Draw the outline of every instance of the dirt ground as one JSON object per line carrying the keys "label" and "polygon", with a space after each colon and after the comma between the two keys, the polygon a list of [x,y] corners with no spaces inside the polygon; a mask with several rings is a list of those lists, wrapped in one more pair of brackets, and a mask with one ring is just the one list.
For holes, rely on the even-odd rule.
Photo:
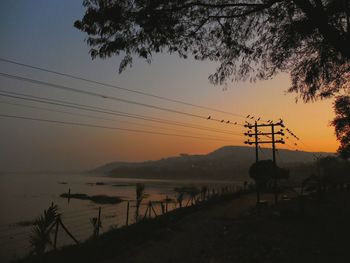
{"label": "dirt ground", "polygon": [[[204,262],[213,263],[236,262],[349,262],[350,242],[349,209],[343,209],[350,199],[349,193],[333,198],[322,201],[321,205],[314,201],[307,201],[305,209],[306,215],[301,216],[298,204],[294,202],[282,204],[278,212],[273,209],[268,209],[258,214],[251,212],[256,200],[254,195],[244,196],[226,203],[216,205],[208,209],[202,210],[182,219],[170,228],[162,239],[146,243],[130,250],[121,256],[105,262],[121,262],[125,263],[140,262],[150,263],[181,262]],[[272,203],[273,197],[264,195],[265,199]]]}
{"label": "dirt ground", "polygon": [[[217,247],[217,244],[222,243],[222,237],[228,234],[229,229],[238,217],[248,213],[254,205],[256,201],[255,195],[251,195],[238,198],[228,203],[220,204],[214,206],[208,209],[204,209],[197,212],[180,220],[170,228],[167,229],[167,234],[160,240],[149,242],[133,249],[123,257],[118,259],[118,262],[149,262],[213,262],[217,262],[213,254],[213,250]],[[117,262],[113,260],[107,262]]]}
{"label": "dirt ground", "polygon": [[[238,197],[216,202],[200,207],[187,208],[154,220],[150,220],[115,231],[103,236],[96,241],[65,249],[61,251],[48,254],[40,258],[33,258],[25,262],[60,262],[139,263],[162,263],[173,262],[220,263],[237,262],[241,263],[256,262],[285,262],[290,263],[349,262],[350,244],[350,193],[339,193],[328,196],[321,201],[313,200],[307,200],[304,214],[301,213],[300,206],[297,200],[281,202],[278,207],[272,206],[258,211],[254,208],[256,199],[254,194],[246,194]],[[264,198],[271,204],[273,199],[272,195],[265,195]]]}

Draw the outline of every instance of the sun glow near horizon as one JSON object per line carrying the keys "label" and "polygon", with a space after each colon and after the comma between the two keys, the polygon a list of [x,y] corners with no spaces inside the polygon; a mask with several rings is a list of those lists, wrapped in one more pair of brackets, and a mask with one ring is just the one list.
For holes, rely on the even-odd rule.
{"label": "sun glow near horizon", "polygon": [[[290,129],[302,139],[296,147],[291,140],[290,145],[279,145],[277,147],[311,151],[335,152],[338,146],[333,129],[329,124],[334,117],[332,100],[318,101],[314,103],[295,103],[295,94],[285,94],[290,84],[289,74],[281,73],[266,81],[248,82],[230,82],[225,86],[215,87],[209,83],[208,76],[215,71],[216,63],[181,59],[174,55],[162,54],[154,55],[151,66],[139,59],[135,59],[133,67],[120,75],[116,73],[121,57],[91,60],[88,48],[83,42],[84,36],[73,28],[73,22],[83,14],[84,10],[80,4],[66,0],[57,1],[53,4],[46,1],[34,4],[25,1],[7,2],[1,12],[1,31],[4,37],[0,56],[37,66],[77,75],[127,88],[238,114],[244,116],[248,115],[275,120],[282,118]],[[0,139],[2,157],[0,164],[3,169],[28,168],[39,169],[43,166],[48,169],[87,169],[106,162],[115,160],[140,161],[172,156],[182,153],[197,154],[205,154],[225,145],[244,145],[244,128],[178,114],[84,95],[73,94],[66,91],[54,91],[47,87],[1,78],[3,89],[39,96],[53,97],[135,114],[140,114],[172,121],[208,127],[212,129],[229,130],[242,136],[217,133],[211,131],[144,121],[88,112],[82,113],[107,118],[101,119],[44,112],[39,110],[22,108],[12,105],[0,104],[2,113],[94,124],[132,129],[141,129],[154,132],[206,137],[201,139],[91,128],[75,127],[50,123],[1,119],[2,135]],[[192,107],[99,86],[18,67],[1,62],[0,71],[8,73],[38,79],[89,91],[97,92],[126,99],[197,115],[223,119],[244,124],[244,118]],[[43,16],[34,15],[41,11]],[[56,108],[47,104],[45,107]]]}

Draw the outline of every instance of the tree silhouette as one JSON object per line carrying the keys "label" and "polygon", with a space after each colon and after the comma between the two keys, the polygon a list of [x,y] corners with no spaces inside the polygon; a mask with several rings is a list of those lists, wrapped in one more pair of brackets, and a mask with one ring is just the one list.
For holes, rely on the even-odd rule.
{"label": "tree silhouette", "polygon": [[346,159],[350,158],[350,97],[348,96],[341,96],[336,99],[336,100],[334,104],[334,108],[336,115],[336,116],[332,123],[334,125],[337,138],[340,142],[340,147],[338,148],[338,152],[340,156],[344,159]]}
{"label": "tree silhouette", "polygon": [[290,72],[292,80],[290,92],[299,92],[303,100],[307,101],[322,97],[329,97],[344,89],[349,89],[350,29],[350,0],[344,0],[198,0],[85,0],[83,4],[87,10],[83,18],[75,22],[75,27],[88,34],[87,42],[91,47],[90,53],[93,58],[98,56],[103,58],[121,54],[125,55],[119,67],[120,72],[132,63],[132,55],[135,54],[151,62],[152,54],[160,52],[176,53],[183,58],[191,56],[198,60],[209,60],[219,62],[217,70],[209,78],[212,83],[219,84],[228,80],[267,79],[282,71]]}
{"label": "tree silhouette", "polygon": [[260,161],[255,163],[250,167],[249,172],[250,177],[255,181],[257,194],[257,203],[260,203],[260,193],[263,187],[266,187],[271,177],[271,173],[273,172],[272,168],[269,163],[266,162],[268,161]]}
{"label": "tree silhouette", "polygon": [[323,157],[317,158],[316,163],[318,167],[318,170],[316,174],[312,174],[303,181],[301,189],[301,196],[306,192],[312,192],[317,193],[319,200],[322,200],[329,189],[337,189],[338,185],[343,187],[349,184],[349,178],[348,174],[349,168],[349,162],[343,160],[334,156],[327,156]]}
{"label": "tree silhouette", "polygon": [[[262,160],[255,163],[253,163],[249,170],[249,174],[251,178],[255,181],[256,185],[257,195],[257,203],[261,202],[260,201],[260,194],[261,190],[271,187],[273,179],[274,179],[273,167],[274,165],[272,160]],[[276,168],[276,172],[277,180],[282,179],[288,179],[289,177],[289,170],[283,168],[277,167]]]}

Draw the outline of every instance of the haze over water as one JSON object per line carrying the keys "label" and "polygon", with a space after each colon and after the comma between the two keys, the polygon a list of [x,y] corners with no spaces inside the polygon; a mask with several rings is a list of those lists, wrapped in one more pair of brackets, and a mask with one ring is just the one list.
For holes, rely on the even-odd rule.
{"label": "haze over water", "polygon": [[[81,174],[36,174],[1,174],[0,179],[0,193],[1,207],[4,212],[0,218],[0,257],[3,262],[26,255],[30,251],[29,244],[29,236],[31,232],[31,222],[53,203],[58,205],[59,211],[62,215],[62,221],[78,240],[82,241],[91,236],[93,229],[90,219],[98,216],[98,208],[102,207],[101,219],[102,223],[102,232],[108,231],[113,227],[120,227],[126,224],[126,200],[131,202],[129,223],[134,223],[134,213],[135,187],[136,183],[144,183],[146,196],[139,214],[144,215],[147,201],[161,201],[167,197],[175,199],[174,187],[193,186],[199,187],[204,186],[219,189],[228,184],[242,185],[242,182],[212,181],[165,180],[114,178]],[[70,188],[72,193],[82,193],[90,195],[120,196],[124,201],[115,205],[97,204],[87,200],[71,199],[68,204],[67,199],[59,197],[62,193],[66,193]],[[71,244],[74,242],[61,230],[58,239],[59,246]],[[159,206],[155,205],[156,212],[160,214],[161,210]],[[174,208],[174,204],[170,203],[169,210]]]}

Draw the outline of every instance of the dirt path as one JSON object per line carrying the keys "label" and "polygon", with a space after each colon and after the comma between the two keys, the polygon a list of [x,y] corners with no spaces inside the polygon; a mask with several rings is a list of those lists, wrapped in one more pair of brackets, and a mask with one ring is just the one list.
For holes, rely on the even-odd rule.
{"label": "dirt path", "polygon": [[[350,208],[344,205],[350,202],[350,193],[341,193],[341,194],[329,197],[321,203],[309,200],[305,215],[301,216],[297,202],[291,201],[285,203],[281,202],[279,213],[269,209],[258,215],[250,215],[250,210],[255,204],[256,200],[254,195],[246,195],[239,198],[204,209],[184,217],[167,229],[167,233],[160,236],[160,239],[144,243],[140,246],[129,249],[126,253],[106,262],[136,263],[166,263],[170,262],[207,263],[226,263],[233,262],[246,263],[250,262],[291,263],[350,262],[348,242],[350,235]],[[271,203],[274,196],[263,196]]]}
{"label": "dirt path", "polygon": [[214,257],[208,256],[215,254],[212,250],[219,244],[222,236],[226,234],[230,225],[240,216],[248,213],[251,207],[255,205],[256,199],[255,195],[247,195],[238,198],[227,203],[219,204],[207,209],[203,209],[181,219],[172,227],[167,229],[166,235],[160,240],[149,242],[139,247],[134,248],[121,258],[106,262],[123,262],[127,263],[136,262],[148,262],[146,263],[156,262],[216,262]]}

